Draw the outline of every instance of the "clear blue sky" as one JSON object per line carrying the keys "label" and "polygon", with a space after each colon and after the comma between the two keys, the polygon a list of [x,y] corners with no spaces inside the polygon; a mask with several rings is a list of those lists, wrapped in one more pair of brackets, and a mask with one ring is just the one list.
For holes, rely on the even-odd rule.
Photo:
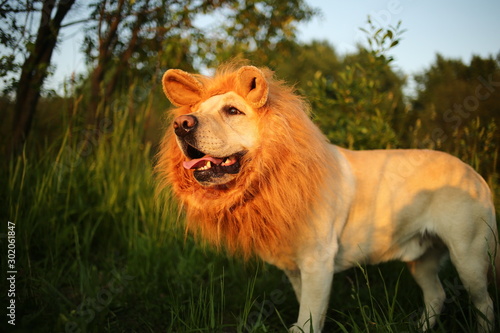
{"label": "clear blue sky", "polygon": [[350,1],[328,0],[306,0],[310,5],[322,9],[322,17],[315,18],[311,22],[300,26],[299,39],[306,42],[313,39],[328,40],[336,49],[341,54],[354,50],[356,43],[363,40],[364,35],[359,31],[359,27],[365,26],[369,14],[373,21],[383,27],[390,25],[396,25],[401,19],[403,28],[407,30],[403,35],[403,41],[394,49],[392,54],[395,58],[394,65],[400,69],[406,74],[414,74],[430,66],[435,59],[435,54],[439,53],[448,58],[458,58],[468,63],[473,54],[486,57],[491,55],[495,57],[500,51],[500,0],[480,0],[476,1],[454,0],[356,0]]}
{"label": "clear blue sky", "polygon": [[[395,48],[392,54],[395,59],[393,65],[400,70],[409,75],[417,73],[428,67],[434,60],[437,52],[448,58],[459,58],[468,63],[473,53],[484,57],[497,55],[500,51],[500,0],[479,0],[475,1],[455,0],[356,0],[349,1],[330,0],[305,0],[312,6],[320,9],[322,14],[311,21],[299,26],[299,40],[306,42],[313,40],[328,40],[335,48],[340,55],[354,50],[356,43],[363,41],[364,36],[358,29],[366,24],[367,15],[371,15],[373,21],[383,27],[396,24],[401,19],[403,28],[407,30],[404,34],[402,42]],[[52,88],[56,88],[63,77],[68,77],[73,72],[80,72],[84,70],[83,58],[79,51],[83,39],[80,26],[62,31],[66,39],[59,47],[54,56],[54,63],[57,67],[55,76],[49,80],[48,85]]]}

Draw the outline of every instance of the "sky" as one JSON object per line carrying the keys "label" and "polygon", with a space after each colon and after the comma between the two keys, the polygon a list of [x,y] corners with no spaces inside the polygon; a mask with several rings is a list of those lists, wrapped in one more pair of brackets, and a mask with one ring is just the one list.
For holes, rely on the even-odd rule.
{"label": "sky", "polygon": [[[383,28],[402,22],[402,28],[406,30],[399,45],[394,48],[390,54],[395,59],[392,66],[410,77],[430,67],[438,53],[447,58],[460,59],[468,63],[473,55],[496,57],[500,52],[500,0],[453,0],[353,0],[349,1],[333,0],[305,0],[309,5],[320,10],[321,14],[306,23],[301,23],[298,27],[298,37],[301,42],[308,42],[315,40],[328,40],[340,55],[354,51],[357,43],[364,41],[365,36],[358,28],[366,27],[368,14],[370,15],[374,24]],[[53,62],[56,66],[56,74],[47,81],[48,87],[60,91],[60,81],[74,73],[84,72],[84,61],[80,51],[83,38],[81,25],[63,31],[64,40],[54,54]]]}
{"label": "sky", "polygon": [[421,72],[430,66],[436,58],[437,52],[447,58],[461,59],[468,64],[473,54],[484,57],[495,56],[500,53],[500,0],[479,0],[475,1],[455,0],[357,0],[350,1],[329,0],[306,0],[310,5],[321,9],[322,15],[305,24],[300,25],[299,40],[306,42],[313,40],[328,40],[341,55],[354,50],[356,43],[364,40],[365,36],[358,28],[366,27],[368,14],[377,26],[384,28],[402,21],[402,28],[407,30],[402,36],[402,41],[390,53],[395,59],[393,65],[408,75]]}

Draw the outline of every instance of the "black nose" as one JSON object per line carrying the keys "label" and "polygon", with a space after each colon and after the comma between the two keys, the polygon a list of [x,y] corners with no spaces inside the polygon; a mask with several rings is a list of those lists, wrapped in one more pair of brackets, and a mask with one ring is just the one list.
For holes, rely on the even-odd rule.
{"label": "black nose", "polygon": [[196,117],[192,115],[184,115],[177,117],[174,121],[173,125],[175,133],[177,136],[182,137],[186,136],[189,132],[195,129],[198,123],[198,121]]}

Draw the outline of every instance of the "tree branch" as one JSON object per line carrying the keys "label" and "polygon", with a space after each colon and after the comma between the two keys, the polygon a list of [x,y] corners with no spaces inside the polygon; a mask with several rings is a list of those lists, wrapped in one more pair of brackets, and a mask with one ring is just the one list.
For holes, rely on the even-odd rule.
{"label": "tree branch", "polygon": [[64,28],[75,25],[88,22],[95,20],[93,19],[89,17],[89,18],[78,20],[64,24],[61,25],[61,28]]}

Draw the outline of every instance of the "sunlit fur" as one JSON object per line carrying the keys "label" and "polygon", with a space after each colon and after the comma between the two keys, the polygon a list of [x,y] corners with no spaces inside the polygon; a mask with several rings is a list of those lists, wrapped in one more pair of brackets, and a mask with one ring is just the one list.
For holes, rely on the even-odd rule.
{"label": "sunlit fur", "polygon": [[[167,70],[162,81],[166,96],[176,105],[192,105],[173,109],[172,117],[198,111],[199,118],[206,114],[219,115],[217,104],[203,103],[212,97],[232,91],[247,102],[244,108],[246,115],[232,122],[244,127],[252,137],[243,148],[248,151],[241,161],[241,168],[235,179],[223,185],[202,186],[193,178],[193,170],[186,170],[182,165],[186,158],[180,150],[172,128],[167,131],[158,156],[157,172],[163,188],[170,187],[187,213],[187,231],[216,246],[249,257],[254,254],[284,270],[289,278],[300,303],[298,318],[291,332],[321,332],[329,302],[333,274],[361,264],[376,264],[394,259],[406,262],[423,293],[425,307],[418,325],[424,331],[436,324],[446,299],[445,291],[437,276],[441,260],[448,254],[478,311],[477,323],[479,332],[494,331],[494,314],[492,298],[488,295],[486,273],[491,263],[489,255],[496,256],[497,276],[500,276],[500,260],[497,229],[491,192],[483,178],[470,167],[455,157],[441,152],[425,150],[385,150],[353,151],[330,145],[309,118],[307,104],[288,87],[273,78],[270,71],[248,66],[226,66],[212,78],[197,76],[178,70]],[[231,136],[226,145],[238,141],[239,136]],[[214,116],[224,123],[224,116]]]}
{"label": "sunlit fur", "polygon": [[[324,182],[335,168],[332,154],[328,152],[328,147],[324,136],[309,118],[309,107],[291,88],[272,78],[272,73],[264,69],[269,85],[269,95],[267,103],[257,111],[260,117],[258,126],[260,141],[257,148],[245,155],[241,162],[242,168],[237,178],[226,188],[210,188],[202,186],[193,179],[192,170],[183,169],[182,164],[185,158],[177,144],[172,130],[168,130],[162,142],[156,167],[162,187],[172,184],[174,193],[187,213],[187,230],[191,232],[219,248],[226,248],[229,252],[242,254],[246,258],[256,254],[273,262],[281,268],[296,269],[295,264],[291,259],[294,255],[294,244],[300,243],[301,230],[308,229],[304,224],[307,216],[311,216]],[[212,96],[225,93],[234,89],[237,67],[229,65],[219,69],[214,78],[195,76],[206,87],[202,102]],[[192,109],[188,107],[175,108],[171,112],[174,117],[196,111],[197,104]]]}

